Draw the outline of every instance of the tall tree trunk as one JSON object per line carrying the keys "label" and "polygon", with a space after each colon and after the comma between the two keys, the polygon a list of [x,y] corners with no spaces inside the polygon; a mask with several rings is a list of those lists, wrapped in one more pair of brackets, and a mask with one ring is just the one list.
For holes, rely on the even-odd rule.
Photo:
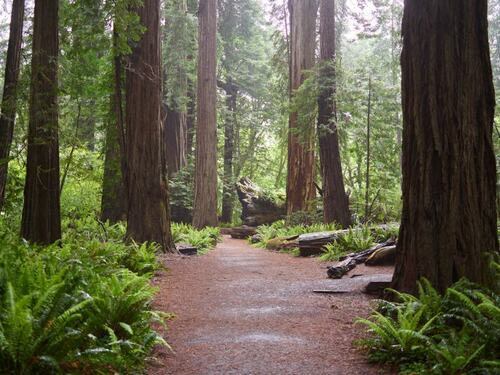
{"label": "tall tree trunk", "polygon": [[[310,210],[315,196],[314,176],[315,172],[314,139],[314,124],[298,124],[298,113],[291,113],[289,120],[288,151],[288,169],[286,193],[287,216],[297,211],[303,211]],[[291,96],[295,95],[294,90],[298,89],[304,80],[304,71],[312,69],[315,63],[316,21],[318,5],[317,0],[289,0],[291,32],[290,37],[290,51],[291,55],[290,62],[290,84]],[[301,127],[301,135],[296,134]]]}
{"label": "tall tree trunk", "polygon": [[58,113],[57,98],[58,84],[57,79],[59,42],[58,33],[58,16],[59,2],[55,0],[35,0],[33,30],[30,101],[30,117],[28,135],[27,166],[21,229],[21,235],[26,239],[34,243],[49,244],[61,238],[59,168],[58,123]]}
{"label": "tall tree trunk", "polygon": [[366,162],[365,185],[365,222],[369,221],[370,214],[370,206],[369,202],[370,190],[370,173],[371,151],[371,105],[372,91],[371,76],[369,77],[368,90],[367,115],[366,141]]}
{"label": "tall tree trunk", "polygon": [[166,161],[169,176],[172,176],[187,164],[186,154],[187,138],[187,132],[186,113],[172,108],[167,104],[164,109],[165,113],[164,120],[163,119],[165,134],[164,140],[166,149]]}
{"label": "tall tree trunk", "polygon": [[321,0],[320,11],[320,60],[318,110],[318,132],[323,192],[324,221],[327,223],[336,222],[346,228],[352,224],[348,199],[344,186],[336,119],[336,104],[334,96],[336,91],[335,50],[335,0]]}
{"label": "tall tree trunk", "polygon": [[393,286],[399,290],[415,292],[417,279],[425,277],[441,291],[462,277],[487,285],[493,284],[486,254],[498,254],[499,250],[497,235],[495,197],[496,166],[492,142],[492,128],[495,103],[488,41],[487,0],[450,0],[405,0],[403,27],[402,78],[403,106],[403,212],[397,251],[397,260]]}
{"label": "tall tree trunk", "polygon": [[196,111],[196,100],[195,85],[193,81],[188,79],[187,99],[188,97],[186,120],[186,157],[189,161],[193,153],[193,142],[195,133]]}
{"label": "tall tree trunk", "polygon": [[224,178],[223,185],[222,208],[222,212],[221,221],[227,223],[231,223],[234,203],[234,199],[235,183],[233,173],[234,141],[234,131],[236,120],[237,92],[238,92],[237,87],[232,83],[232,79],[228,77],[228,82],[224,85],[226,93],[226,105],[228,112],[226,116],[224,128]]}
{"label": "tall tree trunk", "polygon": [[161,99],[161,71],[160,34],[159,30],[160,20],[160,0],[145,0],[143,6],[135,9],[140,19],[141,24],[145,26],[146,30],[130,55],[129,65],[126,75],[127,178],[128,206],[128,216],[127,237],[139,242],[153,241],[161,245],[165,251],[176,250],[171,238],[168,193],[168,185],[163,164],[161,140],[162,134],[162,128],[160,115]]}
{"label": "tall tree trunk", "polygon": [[199,51],[198,70],[197,117],[196,142],[195,187],[193,218],[193,225],[197,228],[217,225],[217,166],[216,153],[217,149],[216,128],[216,50],[217,0],[200,0],[199,7]]}
{"label": "tall tree trunk", "polygon": [[13,0],[10,27],[9,41],[7,51],[3,93],[2,99],[0,121],[0,209],[3,207],[5,196],[9,157],[13,136],[17,104],[17,89],[20,66],[24,13],[24,0]]}
{"label": "tall tree trunk", "polygon": [[185,103],[187,95],[187,77],[186,66],[187,62],[186,47],[183,41],[186,37],[187,29],[186,24],[186,20],[184,16],[187,12],[187,4],[186,0],[176,0],[171,3],[173,10],[178,16],[166,17],[165,26],[167,54],[167,60],[168,64],[165,68],[165,82],[167,82],[165,89],[168,93],[166,96],[166,111],[164,119],[166,158],[168,173],[169,177],[174,175],[187,164],[186,154],[187,144],[187,107]]}
{"label": "tall tree trunk", "polygon": [[114,90],[111,100],[111,111],[106,130],[105,161],[104,165],[103,188],[101,207],[101,220],[114,223],[121,220],[125,220],[127,215],[127,195],[125,179],[126,169],[125,134],[124,130],[122,84],[122,58],[117,52],[116,44],[118,36],[115,31],[113,34],[114,48],[115,55],[113,60],[114,70]]}

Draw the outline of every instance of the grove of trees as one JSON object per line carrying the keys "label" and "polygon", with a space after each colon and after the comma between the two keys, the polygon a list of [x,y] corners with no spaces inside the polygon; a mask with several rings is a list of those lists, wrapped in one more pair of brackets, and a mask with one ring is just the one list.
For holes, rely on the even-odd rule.
{"label": "grove of trees", "polygon": [[[150,247],[176,253],[175,243],[185,241],[171,229],[174,222],[197,234],[210,227],[240,227],[242,208],[236,193],[236,181],[246,176],[259,187],[260,199],[284,210],[284,226],[326,224],[337,229],[358,228],[373,224],[400,223],[393,288],[415,294],[423,276],[441,293],[464,277],[485,287],[497,288],[499,279],[490,267],[499,257],[498,216],[500,113],[494,102],[500,102],[500,0],[114,0],[13,0],[2,7],[0,29],[0,61],[3,65],[0,128],[0,234],[20,248],[49,249],[59,246],[63,255],[89,246],[92,260],[111,257],[117,269],[134,268]],[[129,254],[115,257],[97,253],[110,242]],[[24,285],[0,281],[1,301],[8,290],[25,291]]]}

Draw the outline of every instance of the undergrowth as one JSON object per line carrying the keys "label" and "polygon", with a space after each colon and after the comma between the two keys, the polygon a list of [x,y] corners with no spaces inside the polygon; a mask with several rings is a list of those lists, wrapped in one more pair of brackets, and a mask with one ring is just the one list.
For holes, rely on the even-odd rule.
{"label": "undergrowth", "polygon": [[[320,255],[320,260],[325,261],[335,261],[341,256],[350,253],[365,250],[377,243],[383,242],[391,238],[396,238],[399,230],[398,225],[371,226],[364,225],[350,228],[340,235],[337,240],[327,245],[324,254]],[[262,225],[257,228],[257,232],[259,240],[254,246],[270,249],[280,248],[282,252],[286,252],[295,255],[299,255],[298,248],[282,248],[282,244],[289,238],[307,233],[336,231],[340,229],[334,224],[325,224],[319,223],[308,225],[288,225],[283,219],[270,225]]]}
{"label": "undergrowth", "polygon": [[416,297],[408,294],[392,291],[397,297],[397,302],[381,301],[378,310],[373,312],[369,319],[357,319],[358,323],[366,326],[371,334],[370,338],[361,341],[361,345],[367,350],[371,360],[377,362],[399,364],[402,373],[411,374],[500,374],[500,360],[498,356],[500,352],[500,295],[492,291],[463,279],[448,289],[444,295],[439,294],[427,280],[423,279],[418,286],[419,293]]}
{"label": "undergrowth", "polygon": [[172,235],[175,243],[185,243],[193,246],[198,249],[198,254],[204,254],[213,248],[221,238],[220,233],[220,229],[215,227],[206,227],[202,229],[194,229],[190,224],[176,223],[172,223]]}
{"label": "undergrowth", "polygon": [[[0,334],[0,367],[5,374],[93,373],[100,374],[137,372],[143,368],[145,359],[155,344],[167,344],[151,327],[153,322],[163,323],[167,315],[152,310],[150,305],[155,291],[149,284],[151,272],[158,267],[154,257],[155,245],[128,245],[112,240],[103,243],[97,239],[82,240],[86,236],[85,229],[72,231],[66,236],[64,242],[45,247],[39,247],[28,244],[3,228],[0,232]],[[108,226],[108,233],[119,229]]]}

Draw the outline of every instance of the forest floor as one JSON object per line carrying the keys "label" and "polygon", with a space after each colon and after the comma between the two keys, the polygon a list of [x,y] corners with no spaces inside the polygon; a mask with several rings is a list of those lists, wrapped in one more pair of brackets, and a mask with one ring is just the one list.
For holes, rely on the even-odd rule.
{"label": "forest floor", "polygon": [[[371,297],[360,292],[370,279],[392,274],[392,267],[371,267],[359,266],[341,280],[326,279],[326,265],[313,258],[297,258],[286,254],[254,248],[242,240],[235,240],[225,236],[223,240],[210,254],[197,257],[165,256],[163,260],[168,269],[155,277],[154,283],[159,289],[154,308],[176,314],[163,335],[174,350],[163,349],[156,352],[148,374],[202,375],[259,374],[266,375],[375,374],[388,373],[384,369],[368,364],[364,355],[354,346],[353,341],[363,336],[361,328],[354,325],[354,318],[369,315]],[[339,294],[317,294],[312,291],[325,289],[346,292]],[[352,274],[364,276],[351,278]]]}

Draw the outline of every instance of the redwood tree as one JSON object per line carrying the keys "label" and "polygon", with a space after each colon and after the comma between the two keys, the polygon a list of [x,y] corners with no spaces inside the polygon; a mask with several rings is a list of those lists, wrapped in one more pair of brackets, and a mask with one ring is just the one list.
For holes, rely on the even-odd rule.
{"label": "redwood tree", "polygon": [[402,81],[403,103],[403,211],[398,246],[398,254],[393,286],[399,290],[414,292],[416,281],[423,276],[442,291],[463,276],[486,285],[492,283],[486,254],[499,253],[497,236],[495,196],[496,170],[492,139],[494,104],[494,94],[488,41],[487,0],[419,0],[406,0],[403,24]]}
{"label": "redwood tree", "polygon": [[[286,203],[288,215],[294,212],[309,210],[315,197],[314,177],[315,173],[314,138],[314,124],[299,124],[299,114],[295,112],[290,114],[289,121],[288,150],[288,171],[286,189]],[[290,95],[294,96],[294,90],[298,89],[305,79],[304,71],[312,69],[315,63],[316,20],[318,5],[317,0],[289,0],[290,22],[291,27],[290,42]]]}
{"label": "redwood tree", "polygon": [[217,225],[217,168],[216,107],[216,51],[217,9],[217,0],[199,0],[199,43],[198,66],[197,115],[196,141],[195,186],[193,218],[193,225],[197,228]]}
{"label": "redwood tree", "polygon": [[26,239],[33,242],[43,244],[51,243],[61,238],[60,205],[58,127],[58,117],[57,94],[58,86],[57,77],[59,41],[58,34],[58,20],[59,0],[36,0],[34,11],[31,72],[30,103],[26,179],[24,193],[24,204],[22,216],[21,234]]}
{"label": "redwood tree", "polygon": [[158,243],[167,251],[175,249],[171,238],[167,181],[163,162],[161,141],[162,131],[160,114],[161,100],[161,89],[160,18],[160,0],[145,0],[142,6],[135,9],[139,17],[141,24],[145,26],[145,31],[135,46],[129,58],[126,74],[126,96],[127,164],[128,219],[127,236],[138,242],[153,241]]}
{"label": "redwood tree", "polygon": [[120,220],[125,220],[127,215],[127,203],[126,180],[127,169],[126,162],[125,127],[124,122],[123,107],[122,81],[123,79],[122,56],[119,54],[117,46],[118,35],[115,30],[113,34],[114,49],[113,68],[114,72],[113,76],[114,86],[113,93],[110,100],[111,104],[110,113],[106,128],[105,160],[104,164],[103,187],[101,206],[101,220],[104,221],[116,222]]}
{"label": "redwood tree", "polygon": [[166,99],[166,103],[163,107],[163,121],[165,129],[165,135],[166,159],[169,176],[172,176],[187,164],[187,107],[186,103],[187,99],[188,82],[187,71],[187,50],[189,46],[187,38],[188,31],[186,23],[187,4],[186,0],[174,0],[169,5],[169,11],[166,16],[165,34],[166,36],[167,63],[164,69],[165,82],[168,83],[164,86],[167,92]]}
{"label": "redwood tree", "polygon": [[11,147],[16,113],[17,91],[20,63],[24,15],[24,8],[25,10],[24,0],[13,0],[11,16],[9,40],[6,59],[3,94],[2,99],[0,119],[0,209],[3,207],[4,200],[10,149]]}
{"label": "redwood tree", "polygon": [[336,123],[335,82],[335,55],[336,51],[335,40],[335,0],[321,0],[320,5],[320,60],[318,110],[318,131],[321,171],[323,187],[323,196],[324,218],[325,222],[337,222],[345,228],[351,225],[351,219],[348,198],[345,192],[340,154],[339,142]]}

